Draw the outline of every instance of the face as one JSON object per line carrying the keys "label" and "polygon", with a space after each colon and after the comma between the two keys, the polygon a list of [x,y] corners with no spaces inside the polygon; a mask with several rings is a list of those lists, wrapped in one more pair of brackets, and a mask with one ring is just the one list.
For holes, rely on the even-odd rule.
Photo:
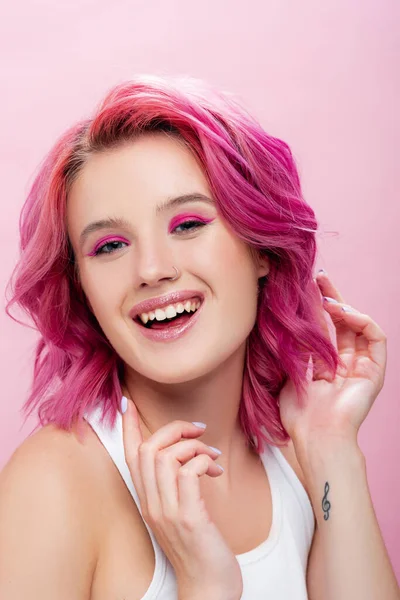
{"label": "face", "polygon": [[[199,162],[181,140],[160,133],[146,135],[112,150],[91,156],[70,190],[67,205],[68,232],[79,269],[82,287],[97,320],[110,343],[129,369],[141,376],[160,383],[175,383],[186,382],[210,373],[242,348],[255,322],[256,316],[258,278],[268,273],[268,263],[257,261],[248,246],[237,237],[220,215]],[[100,229],[93,229],[82,238],[82,233],[89,224],[110,217],[123,219],[125,223]],[[166,313],[155,306],[137,306],[142,302],[156,298],[157,305],[163,305],[162,297],[173,292],[185,292],[185,297],[176,296],[166,300],[171,307]],[[146,320],[145,312],[150,318],[145,327],[139,314]],[[170,281],[176,275],[173,266],[178,268],[178,279]],[[200,305],[196,311],[186,312],[190,305],[192,309]]]}

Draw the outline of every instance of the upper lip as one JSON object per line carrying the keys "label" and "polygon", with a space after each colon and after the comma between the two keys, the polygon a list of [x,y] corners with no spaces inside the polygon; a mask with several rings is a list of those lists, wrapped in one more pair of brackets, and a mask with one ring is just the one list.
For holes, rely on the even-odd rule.
{"label": "upper lip", "polygon": [[158,308],[163,308],[163,307],[197,297],[202,301],[204,296],[201,292],[194,290],[183,290],[181,291],[177,291],[161,296],[146,300],[135,305],[131,310],[129,314],[132,319],[143,313],[147,313]]}

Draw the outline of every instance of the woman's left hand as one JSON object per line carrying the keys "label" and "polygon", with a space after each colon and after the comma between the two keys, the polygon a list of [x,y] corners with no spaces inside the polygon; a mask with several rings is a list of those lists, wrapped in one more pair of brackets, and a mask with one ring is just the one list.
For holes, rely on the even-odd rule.
{"label": "woman's left hand", "polygon": [[[325,272],[316,275],[316,282],[323,296],[336,300],[336,303],[323,300],[321,311],[325,309],[329,314],[335,327],[338,353],[347,368],[339,367],[333,379],[328,373],[318,369],[316,365],[310,365],[308,376],[307,396],[304,408],[300,408],[295,400],[296,391],[290,378],[282,389],[279,398],[279,409],[282,423],[294,443],[304,444],[314,440],[345,439],[357,442],[357,433],[383,386],[386,367],[387,354],[385,333],[372,318],[345,304],[341,295]],[[343,307],[352,308],[351,312],[344,311]],[[327,338],[330,332],[326,325]]]}

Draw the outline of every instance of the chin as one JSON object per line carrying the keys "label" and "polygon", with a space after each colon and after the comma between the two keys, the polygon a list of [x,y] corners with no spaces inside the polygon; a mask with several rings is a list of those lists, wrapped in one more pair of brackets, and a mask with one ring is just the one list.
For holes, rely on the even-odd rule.
{"label": "chin", "polygon": [[148,379],[160,384],[171,385],[177,385],[187,383],[208,375],[214,369],[210,369],[209,365],[203,365],[203,366],[192,358],[191,362],[187,364],[175,364],[170,366],[165,364],[160,369],[153,369],[143,368],[136,366],[135,372]]}
{"label": "chin", "polygon": [[[155,360],[143,362],[143,357],[139,365],[135,360],[136,365],[131,365],[133,370],[141,376],[160,384],[171,385],[177,385],[192,382],[210,376],[231,359],[235,361],[244,358],[245,348],[243,341],[238,345],[223,349],[215,344],[211,347],[207,347],[202,353],[194,348],[180,356],[171,353],[168,358],[164,357],[157,365]],[[148,368],[152,361],[153,366]]]}

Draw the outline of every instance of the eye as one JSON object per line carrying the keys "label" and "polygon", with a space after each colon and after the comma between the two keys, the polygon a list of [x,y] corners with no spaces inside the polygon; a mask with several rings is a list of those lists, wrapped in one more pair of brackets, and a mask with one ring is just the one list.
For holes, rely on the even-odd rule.
{"label": "eye", "polygon": [[[196,220],[188,220],[181,223],[173,229],[173,232],[181,233],[187,231],[191,231],[203,226],[207,224],[206,223],[202,221]],[[178,232],[179,228],[182,228],[182,230]]]}
{"label": "eye", "polygon": [[118,240],[113,240],[115,241],[110,241],[96,249],[94,253],[95,257],[96,256],[100,254],[111,254],[118,248],[112,247],[114,248],[109,251],[104,251],[103,249],[114,244],[122,244],[126,243]]}

